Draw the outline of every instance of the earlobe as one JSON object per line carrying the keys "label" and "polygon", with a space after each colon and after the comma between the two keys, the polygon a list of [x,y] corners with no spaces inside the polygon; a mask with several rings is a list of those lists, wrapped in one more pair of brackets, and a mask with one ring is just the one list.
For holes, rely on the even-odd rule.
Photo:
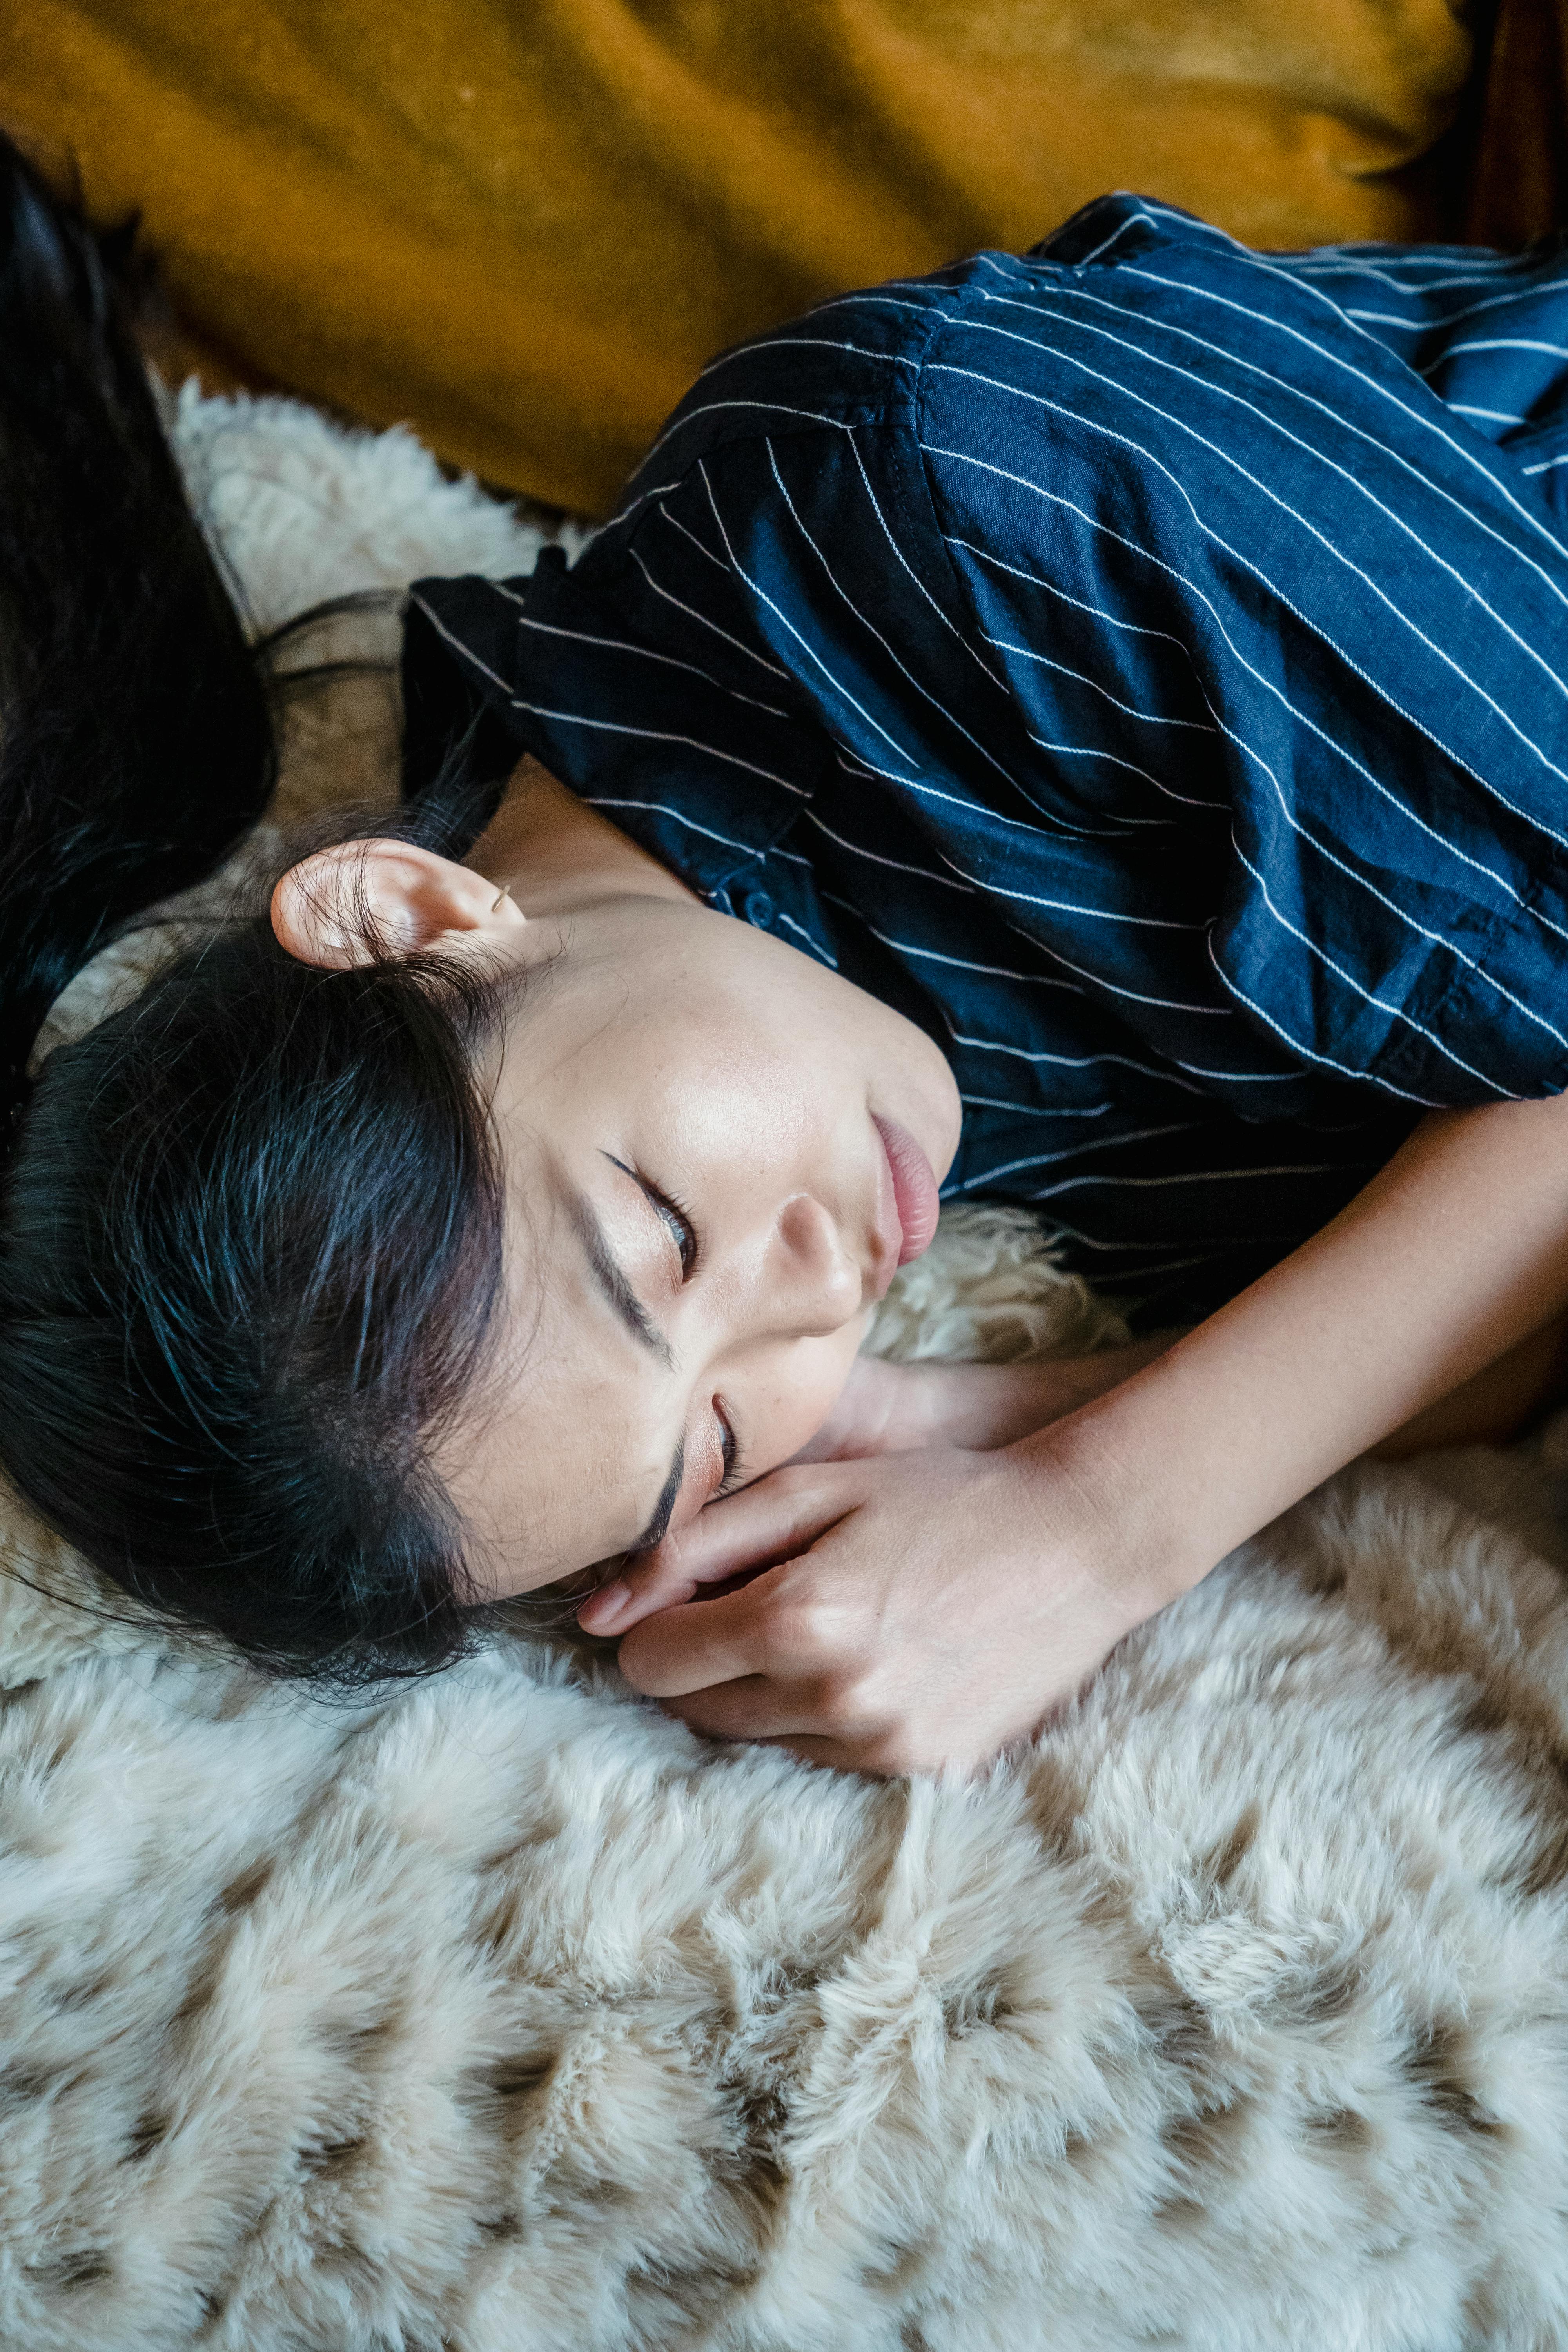
{"label": "earlobe", "polygon": [[410,955],[518,928],[524,919],[505,892],[472,870],[412,844],[387,838],[336,845],[306,858],[285,873],[273,892],[269,917],[279,943],[297,960],[326,969],[342,970]]}

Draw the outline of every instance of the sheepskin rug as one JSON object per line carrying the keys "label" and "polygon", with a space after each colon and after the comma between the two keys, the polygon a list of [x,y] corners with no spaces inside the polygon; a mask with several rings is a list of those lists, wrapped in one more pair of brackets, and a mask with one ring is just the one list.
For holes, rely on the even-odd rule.
{"label": "sheepskin rug", "polygon": [[[526,1625],[448,1676],[374,1703],[322,1705],[133,1620],[11,1507],[0,1596],[0,2336],[7,2352],[1547,2352],[1568,2344],[1568,1620],[1558,1483],[1568,1463],[1566,1426],[1529,1448],[1343,1475],[1122,1646],[1077,1709],[984,1785],[858,1780],[694,1738],[620,1685],[610,1655]],[[195,490],[261,625],[326,594],[402,582],[418,569],[525,567],[544,529],[446,479],[407,435],[356,438],[289,403],[204,401],[185,393],[175,429]],[[889,1307],[885,1348],[1000,1355],[1090,1342],[1111,1325],[1016,1216],[979,1212],[952,1221]],[[395,730],[386,680],[370,678],[332,721],[300,704],[287,788],[297,798],[385,770]],[[133,978],[134,943],[75,990],[63,1034]]]}

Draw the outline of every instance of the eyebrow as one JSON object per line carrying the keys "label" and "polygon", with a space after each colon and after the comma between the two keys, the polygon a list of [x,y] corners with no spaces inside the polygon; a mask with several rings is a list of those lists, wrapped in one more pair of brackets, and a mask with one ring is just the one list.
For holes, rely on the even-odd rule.
{"label": "eyebrow", "polygon": [[574,1191],[569,1201],[569,1212],[600,1288],[620,1320],[644,1348],[656,1356],[667,1370],[674,1370],[674,1357],[668,1342],[644,1307],[612,1252],[595,1209],[585,1194]]}
{"label": "eyebrow", "polygon": [[[624,1325],[667,1369],[674,1369],[673,1352],[630,1285],[614,1255],[592,1202],[584,1192],[574,1191],[569,1196],[568,1210],[592,1270],[606,1299]],[[654,1549],[665,1537],[684,1477],[684,1435],[678,1443],[669,1472],[647,1526],[628,1549],[633,1554]]]}

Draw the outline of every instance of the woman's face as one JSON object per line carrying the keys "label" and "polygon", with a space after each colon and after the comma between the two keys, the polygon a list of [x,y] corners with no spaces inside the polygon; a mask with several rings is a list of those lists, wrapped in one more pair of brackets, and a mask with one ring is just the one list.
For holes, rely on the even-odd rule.
{"label": "woman's face", "polygon": [[483,1582],[498,1595],[543,1584],[684,1526],[714,1496],[788,1458],[825,1419],[897,1265],[929,1241],[936,1180],[947,1171],[959,1138],[957,1089],[940,1051],[909,1022],[795,950],[683,897],[626,895],[592,902],[544,928],[552,953],[494,1057],[494,1110],[510,1185],[509,1299],[488,1394],[445,1444],[440,1465],[474,1538]]}

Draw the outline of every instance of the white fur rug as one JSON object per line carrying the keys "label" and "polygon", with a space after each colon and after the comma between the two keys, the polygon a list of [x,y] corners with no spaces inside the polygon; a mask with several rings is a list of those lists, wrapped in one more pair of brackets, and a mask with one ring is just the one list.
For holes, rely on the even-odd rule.
{"label": "white fur rug", "polygon": [[[1554,1487],[1567,1436],[1532,1450],[1346,1476],[1122,1647],[1077,1713],[984,1787],[866,1783],[798,1767],[771,1750],[710,1748],[627,1694],[605,1659],[521,1635],[445,1678],[377,1706],[325,1707],[124,1621],[12,1509],[0,1591],[0,2338],[14,2352],[1547,2352],[1568,2344],[1568,1622]],[[539,537],[437,470],[407,436],[353,440],[291,404],[186,398],[177,429],[191,476],[260,618],[426,567],[518,569]],[[1104,1322],[1006,1216],[950,1226],[890,1314],[886,1344],[1000,1353],[1090,1337]],[[366,688],[338,750],[369,772],[390,750],[387,707]],[[325,775],[337,755],[319,718],[294,748]],[[58,1031],[105,1001],[113,969],[80,986]]]}

